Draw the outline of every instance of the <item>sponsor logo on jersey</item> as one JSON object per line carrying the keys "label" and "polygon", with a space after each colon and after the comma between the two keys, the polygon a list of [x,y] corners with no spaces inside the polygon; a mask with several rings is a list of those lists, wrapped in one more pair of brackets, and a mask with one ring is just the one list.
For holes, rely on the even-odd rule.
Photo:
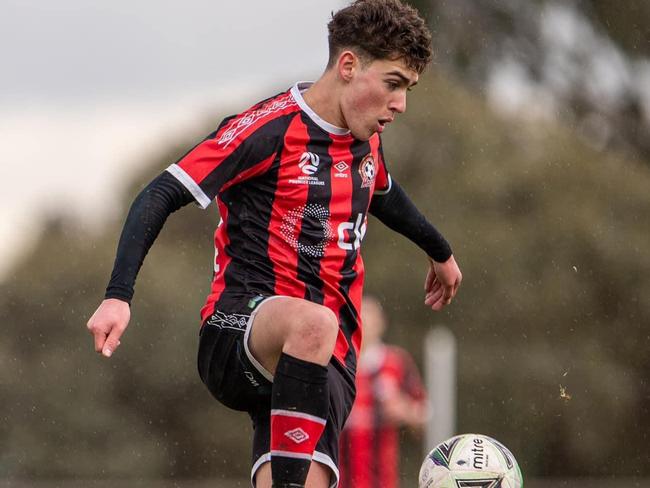
{"label": "sponsor logo on jersey", "polygon": [[338,227],[338,244],[339,248],[349,251],[359,249],[362,241],[365,235],[367,225],[362,213],[358,213],[355,223],[349,222],[342,222]]}
{"label": "sponsor logo on jersey", "polygon": [[361,188],[367,188],[371,187],[374,181],[376,174],[376,170],[374,160],[372,154],[368,154],[362,161],[359,167],[359,172],[361,176],[362,180]]}
{"label": "sponsor logo on jersey", "polygon": [[[330,222],[330,214],[327,208],[319,204],[312,204],[302,205],[289,211],[284,215],[280,230],[282,236],[289,245],[300,254],[313,258],[320,258],[324,256],[326,246],[336,238]],[[306,223],[310,229],[310,239],[306,242],[301,242],[300,237],[301,232]]]}
{"label": "sponsor logo on jersey", "polygon": [[309,439],[309,435],[301,428],[295,428],[284,433],[284,435],[293,441],[297,444],[299,444]]}
{"label": "sponsor logo on jersey", "polygon": [[347,170],[349,169],[349,165],[344,161],[340,161],[334,165],[335,170],[336,168],[336,173],[334,174],[335,178],[348,178],[349,174],[348,176]]}

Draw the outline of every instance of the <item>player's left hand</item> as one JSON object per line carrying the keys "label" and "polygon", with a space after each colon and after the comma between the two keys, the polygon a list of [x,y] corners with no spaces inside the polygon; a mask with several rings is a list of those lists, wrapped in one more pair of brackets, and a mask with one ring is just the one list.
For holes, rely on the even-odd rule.
{"label": "player's left hand", "polygon": [[462,280],[462,275],[453,255],[443,263],[439,263],[430,259],[430,267],[426,278],[424,287],[425,291],[425,304],[437,312],[450,303],[456,294]]}

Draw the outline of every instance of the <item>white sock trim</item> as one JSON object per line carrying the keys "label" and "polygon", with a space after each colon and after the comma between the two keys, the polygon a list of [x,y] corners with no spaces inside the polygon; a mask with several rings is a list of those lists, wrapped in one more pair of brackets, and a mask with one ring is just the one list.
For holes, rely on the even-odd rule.
{"label": "white sock trim", "polygon": [[[333,476],[329,488],[337,488],[340,476],[339,471],[330,456],[324,453],[317,451],[315,451],[312,457],[312,462],[318,462],[326,466],[331,470]],[[256,474],[260,467],[265,463],[271,461],[271,453],[267,452],[261,456],[254,464],[251,470],[251,484],[252,488],[256,487],[254,482]]]}
{"label": "white sock trim", "polygon": [[321,425],[326,425],[327,420],[316,416],[300,412],[290,410],[276,409],[271,409],[271,415],[279,415],[287,417],[299,418],[311,421],[317,423]]}

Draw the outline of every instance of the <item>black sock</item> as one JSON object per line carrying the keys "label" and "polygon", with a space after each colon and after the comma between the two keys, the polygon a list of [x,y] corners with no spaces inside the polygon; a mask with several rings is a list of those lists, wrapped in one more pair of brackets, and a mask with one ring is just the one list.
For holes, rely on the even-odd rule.
{"label": "black sock", "polygon": [[329,405],[329,395],[327,367],[299,359],[282,353],[276,369],[272,390],[271,433],[271,463],[273,487],[298,488],[304,486],[314,450],[325,426]]}

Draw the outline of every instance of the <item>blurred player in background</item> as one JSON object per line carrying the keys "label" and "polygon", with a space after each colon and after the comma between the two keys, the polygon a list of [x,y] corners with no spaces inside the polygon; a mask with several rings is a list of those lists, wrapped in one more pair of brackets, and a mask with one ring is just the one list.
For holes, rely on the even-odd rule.
{"label": "blurred player in background", "polygon": [[387,326],[387,318],[378,300],[371,296],[364,296],[362,303],[362,317],[363,337],[356,378],[357,396],[351,413],[347,421],[341,437],[340,467],[341,475],[340,488],[399,488],[399,436],[401,426],[420,433],[425,425],[428,417],[425,391],[418,371],[410,355],[402,348],[385,344],[382,339]]}
{"label": "blurred player in background", "polygon": [[339,434],[350,411],[355,395],[354,377],[361,336],[359,317],[364,271],[360,250],[369,213],[413,242],[426,253],[428,269],[424,290],[424,304],[439,311],[453,300],[462,278],[448,242],[422,215],[388,171],[379,134],[406,108],[406,95],[431,60],[431,36],[424,21],[413,8],[396,0],[359,0],[334,14],[328,26],[330,55],[324,74],[314,82],[298,82],[292,87],[220,122],[215,131],[150,183],[135,200],[126,219],[105,299],[86,325],[94,337],[95,350],[111,358],[129,321],[136,277],[146,255],[170,214],[193,202],[206,209],[215,200],[222,220],[216,229],[212,287],[202,311],[198,363],[200,377],[214,397],[229,408],[248,412],[254,427],[251,482],[258,488],[324,488],[338,484]]}

